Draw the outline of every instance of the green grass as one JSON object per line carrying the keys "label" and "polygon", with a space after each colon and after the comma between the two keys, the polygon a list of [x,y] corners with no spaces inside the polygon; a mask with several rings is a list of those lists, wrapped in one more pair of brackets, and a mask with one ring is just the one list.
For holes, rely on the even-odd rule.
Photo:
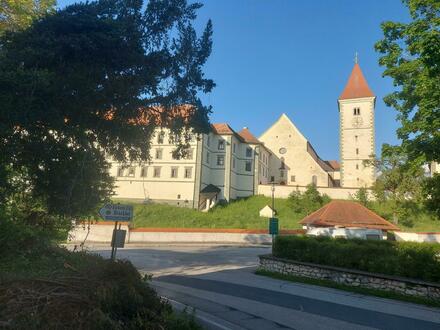
{"label": "green grass", "polygon": [[316,279],[310,278],[291,275],[286,275],[274,272],[267,271],[259,269],[255,272],[258,275],[270,277],[276,279],[294,282],[333,288],[350,292],[379,297],[398,300],[408,302],[425,305],[432,307],[440,307],[440,301],[432,300],[427,298],[417,297],[405,295],[390,291],[385,291],[381,290],[364,288],[358,287],[354,287],[337,283],[327,280]]}
{"label": "green grass", "polygon": [[[187,208],[183,208],[162,204],[134,204],[134,217],[133,224],[135,228],[143,227],[182,228],[203,228],[266,229],[268,228],[268,219],[259,217],[259,211],[266,205],[271,203],[271,199],[263,196],[253,196],[248,198],[235,201],[225,205],[219,205],[208,212],[202,212]],[[275,199],[275,208],[278,213],[277,215],[281,229],[297,229],[301,228],[299,222],[304,216],[304,214],[297,214],[290,210],[285,199]]]}
{"label": "green grass", "polygon": [[[187,208],[183,208],[164,204],[147,204],[133,203],[133,201],[119,200],[117,201],[134,205],[135,213],[133,223],[134,228],[144,227],[149,228],[155,227],[168,228],[212,228],[227,229],[231,228],[238,229],[268,229],[268,219],[259,217],[259,211],[266,205],[271,205],[271,198],[263,196],[252,196],[250,197],[234,201],[226,205],[219,205],[208,212],[202,212]],[[277,216],[279,219],[280,229],[301,229],[299,222],[305,215],[304,213],[295,213],[288,207],[287,199],[275,198],[275,208],[278,212]],[[422,212],[414,217],[412,225],[401,223],[397,224],[403,231],[410,231],[414,232],[421,231],[436,231],[440,232],[440,221],[425,213]],[[386,215],[390,213],[386,204],[372,203],[372,208],[379,214],[388,218]]]}

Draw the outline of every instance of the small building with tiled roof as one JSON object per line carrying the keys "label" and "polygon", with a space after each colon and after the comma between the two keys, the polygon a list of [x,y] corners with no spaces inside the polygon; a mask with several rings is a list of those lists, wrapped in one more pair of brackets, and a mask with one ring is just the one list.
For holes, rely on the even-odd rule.
{"label": "small building with tiled roof", "polygon": [[[353,201],[333,200],[321,208],[307,216],[300,221],[300,224],[312,234],[317,233],[333,234],[334,229],[339,229],[340,233],[341,229],[354,230],[362,233],[364,230],[389,231],[394,231],[399,230],[399,228],[359,203]],[[328,230],[315,230],[319,228],[324,228]]]}

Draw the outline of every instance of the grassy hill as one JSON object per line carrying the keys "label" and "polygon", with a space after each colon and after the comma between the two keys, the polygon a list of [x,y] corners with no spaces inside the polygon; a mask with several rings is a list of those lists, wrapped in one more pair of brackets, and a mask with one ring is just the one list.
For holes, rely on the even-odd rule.
{"label": "grassy hill", "polygon": [[[219,205],[208,212],[202,212],[191,209],[177,207],[164,204],[134,204],[134,227],[164,227],[187,228],[229,228],[252,229],[268,229],[268,219],[259,217],[259,211],[266,205],[271,203],[271,199],[263,196],[253,196],[248,198],[238,200],[225,205]],[[278,213],[277,215],[281,229],[296,229],[301,228],[298,222],[304,215],[295,213],[287,207],[287,199],[275,199],[275,208]]]}
{"label": "grassy hill", "polygon": [[[147,227],[178,228],[224,228],[253,229],[268,229],[268,219],[259,217],[259,210],[266,205],[271,205],[271,198],[263,196],[251,196],[251,197],[234,201],[225,205],[219,205],[208,212],[202,212],[191,209],[172,206],[164,204],[135,204],[129,201],[118,200],[119,202],[134,204],[135,214],[133,224],[134,228]],[[287,200],[277,198],[275,201],[275,208],[279,214],[275,215],[279,218],[280,229],[298,229],[302,226],[298,223],[306,214],[293,212],[288,206]],[[436,220],[431,216],[425,213],[421,213],[414,216],[412,225],[406,225],[400,222],[398,225],[402,230],[419,232],[428,231],[435,231],[440,232],[440,221]],[[376,203],[372,203],[371,208],[379,214],[389,219],[389,211],[387,205]]]}

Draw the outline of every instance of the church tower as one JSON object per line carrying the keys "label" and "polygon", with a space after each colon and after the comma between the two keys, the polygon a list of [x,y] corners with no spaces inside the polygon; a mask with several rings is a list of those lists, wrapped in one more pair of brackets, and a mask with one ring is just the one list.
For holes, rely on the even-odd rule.
{"label": "church tower", "polygon": [[373,167],[366,167],[363,163],[364,160],[368,160],[375,151],[374,126],[374,121],[375,95],[369,87],[357,61],[357,55],[355,63],[347,83],[343,91],[338,100],[338,104],[340,117],[340,146],[341,168],[341,187],[370,187],[373,183],[375,179],[375,172]]}

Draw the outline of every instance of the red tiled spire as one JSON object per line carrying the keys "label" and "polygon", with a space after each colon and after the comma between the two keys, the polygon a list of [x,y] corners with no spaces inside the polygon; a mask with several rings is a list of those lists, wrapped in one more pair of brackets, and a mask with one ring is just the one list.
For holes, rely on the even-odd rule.
{"label": "red tiled spire", "polygon": [[369,87],[367,82],[362,72],[358,63],[355,63],[353,69],[346,85],[342,93],[339,98],[339,100],[350,99],[360,98],[367,97],[374,97],[375,95]]}

